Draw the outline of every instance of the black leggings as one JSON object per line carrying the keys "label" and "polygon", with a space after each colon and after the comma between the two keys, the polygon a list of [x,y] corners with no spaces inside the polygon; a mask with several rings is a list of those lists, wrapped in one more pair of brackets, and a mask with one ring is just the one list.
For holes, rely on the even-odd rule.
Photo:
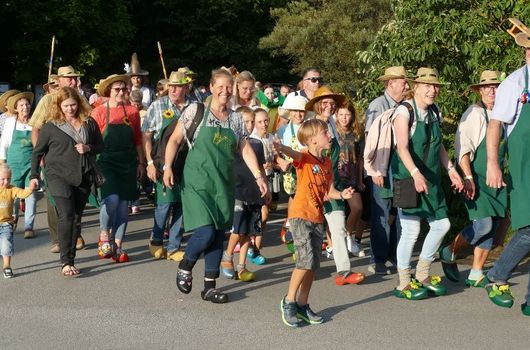
{"label": "black leggings", "polygon": [[90,192],[90,187],[76,187],[70,186],[71,194],[69,197],[54,196],[58,214],[57,232],[60,250],[60,259],[62,264],[73,265],[76,253],[76,242],[80,232],[76,226],[76,222],[80,220]]}

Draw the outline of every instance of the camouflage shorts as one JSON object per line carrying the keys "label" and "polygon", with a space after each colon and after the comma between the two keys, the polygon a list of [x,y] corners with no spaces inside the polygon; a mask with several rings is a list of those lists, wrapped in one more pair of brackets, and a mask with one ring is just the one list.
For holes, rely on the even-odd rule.
{"label": "camouflage shorts", "polygon": [[307,270],[315,270],[320,267],[320,259],[322,252],[322,245],[324,233],[323,223],[315,223],[299,218],[289,218],[290,227],[289,229],[292,235],[295,249],[296,263],[296,268]]}

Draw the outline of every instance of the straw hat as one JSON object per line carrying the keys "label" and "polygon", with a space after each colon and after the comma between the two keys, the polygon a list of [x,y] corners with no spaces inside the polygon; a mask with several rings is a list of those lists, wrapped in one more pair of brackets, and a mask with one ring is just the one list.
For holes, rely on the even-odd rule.
{"label": "straw hat", "polygon": [[15,95],[20,93],[20,91],[15,89],[10,89],[12,90],[8,90],[1,95],[0,96],[0,111],[3,113],[7,111],[6,105],[9,98]]}
{"label": "straw hat", "polygon": [[404,67],[402,66],[391,66],[393,67],[386,68],[383,76],[378,77],[378,80],[383,81],[385,81],[393,79],[403,79],[407,78],[407,73]]}
{"label": "straw hat", "polygon": [[71,66],[64,66],[58,68],[57,77],[78,77],[83,76],[78,72],[76,72],[74,68]]}
{"label": "straw hat", "polygon": [[111,87],[113,83],[118,82],[123,82],[127,85],[128,82],[130,78],[130,76],[126,74],[121,75],[117,74],[114,74],[107,77],[107,78],[100,82],[97,92],[100,96],[103,96],[108,97],[110,94],[109,88]]}
{"label": "straw hat", "polygon": [[145,76],[149,75],[149,72],[141,69],[139,61],[136,53],[133,53],[131,59],[130,68],[129,66],[130,70],[128,73],[132,76]]}
{"label": "straw hat", "polygon": [[322,86],[316,91],[314,96],[310,101],[306,103],[305,108],[306,111],[312,111],[315,103],[325,98],[331,98],[335,100],[337,105],[339,106],[343,104],[345,100],[345,96],[341,94],[336,94],[331,90],[329,86]]}
{"label": "straw hat", "polygon": [[305,111],[305,108],[307,99],[304,97],[300,95],[289,94],[286,98],[283,104],[279,109],[280,114],[281,113],[286,113],[291,110],[300,111]]}
{"label": "straw hat", "polygon": [[181,86],[190,84],[193,80],[193,79],[184,72],[179,69],[179,71],[174,71],[170,74],[169,78],[166,83],[168,85],[176,85]]}
{"label": "straw hat", "polygon": [[486,70],[481,73],[479,83],[470,85],[470,89],[477,91],[481,86],[488,85],[499,85],[501,82],[501,74],[503,74],[499,71]]}
{"label": "straw hat", "polygon": [[46,93],[49,93],[49,91],[51,87],[53,88],[58,86],[58,76],[55,74],[51,74],[50,77],[49,81],[43,85],[43,88]]}
{"label": "straw hat", "polygon": [[439,81],[439,76],[438,71],[434,68],[422,67],[418,69],[418,70],[414,80],[411,81],[414,83],[421,83],[435,85],[448,85],[451,83],[444,83]]}
{"label": "straw hat", "polygon": [[16,105],[18,101],[24,98],[28,100],[30,105],[32,105],[34,97],[34,94],[31,92],[20,92],[10,97],[7,101],[7,107],[10,113],[12,114],[16,114]]}
{"label": "straw hat", "polygon": [[512,28],[506,31],[514,38],[517,45],[527,48],[530,48],[530,29],[525,25],[517,18],[509,18],[509,20],[512,24]]}
{"label": "straw hat", "polygon": [[186,67],[182,67],[178,68],[177,72],[182,72],[186,74],[188,76],[193,79],[197,77],[197,73],[196,73],[190,69],[191,68],[184,66]]}

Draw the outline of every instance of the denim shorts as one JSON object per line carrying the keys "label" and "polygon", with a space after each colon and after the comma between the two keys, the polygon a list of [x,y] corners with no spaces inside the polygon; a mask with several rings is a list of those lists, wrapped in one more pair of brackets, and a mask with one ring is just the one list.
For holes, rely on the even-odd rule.
{"label": "denim shorts", "polygon": [[290,227],[289,229],[292,235],[295,249],[296,268],[306,270],[317,270],[320,266],[320,259],[322,252],[322,245],[324,234],[324,228],[322,223],[315,223],[299,218],[289,218]]}
{"label": "denim shorts", "polygon": [[0,255],[5,256],[13,256],[14,252],[13,235],[13,228],[11,224],[7,223],[0,223]]}
{"label": "denim shorts", "polygon": [[233,226],[232,233],[260,236],[262,235],[262,230],[261,226],[262,222],[261,211],[262,207],[261,205],[247,204],[245,202],[238,200],[235,201],[234,212]]}

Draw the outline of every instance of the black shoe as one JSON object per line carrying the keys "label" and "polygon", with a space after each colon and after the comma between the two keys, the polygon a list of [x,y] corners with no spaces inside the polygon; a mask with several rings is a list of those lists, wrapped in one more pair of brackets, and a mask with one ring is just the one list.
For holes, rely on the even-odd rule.
{"label": "black shoe", "polygon": [[228,295],[215,288],[210,288],[210,289],[206,291],[202,291],[201,294],[202,299],[206,301],[210,301],[213,303],[219,303],[217,304],[229,302],[228,301]]}
{"label": "black shoe", "polygon": [[186,273],[181,270],[178,270],[176,278],[176,283],[178,288],[181,292],[185,294],[189,294],[191,292],[192,288],[192,278],[193,280],[191,273]]}

